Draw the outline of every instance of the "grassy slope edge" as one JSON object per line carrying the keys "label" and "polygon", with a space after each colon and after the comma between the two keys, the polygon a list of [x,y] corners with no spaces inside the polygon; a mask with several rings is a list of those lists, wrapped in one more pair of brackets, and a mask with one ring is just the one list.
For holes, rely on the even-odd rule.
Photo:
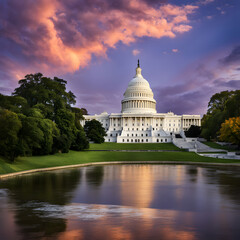
{"label": "grassy slope edge", "polygon": [[223,163],[240,163],[240,160],[233,160],[221,159],[205,157],[200,156],[195,153],[187,152],[97,152],[85,151],[83,152],[71,151],[66,154],[59,154],[43,156],[25,157],[21,157],[17,159],[14,163],[7,163],[4,159],[0,157],[0,174],[4,174],[8,173],[21,171],[33,169],[60,166],[77,164],[93,162],[130,161],[179,161],[200,162]]}
{"label": "grassy slope edge", "polygon": [[171,150],[169,151],[174,150],[181,151],[181,149],[180,149],[173,144],[171,143],[111,143],[105,142],[107,143],[97,144],[90,144],[90,146],[89,150]]}

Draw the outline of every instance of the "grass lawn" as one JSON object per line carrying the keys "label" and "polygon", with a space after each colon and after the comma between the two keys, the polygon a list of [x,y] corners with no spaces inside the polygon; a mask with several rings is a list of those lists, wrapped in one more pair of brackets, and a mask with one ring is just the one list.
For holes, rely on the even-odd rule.
{"label": "grass lawn", "polygon": [[200,156],[194,153],[188,152],[106,152],[102,152],[86,151],[82,152],[70,151],[69,153],[63,154],[59,154],[44,156],[24,157],[20,157],[13,163],[8,163],[1,158],[0,159],[0,174],[2,174],[20,171],[41,168],[69,165],[85,163],[93,162],[120,161],[178,161],[201,162],[228,163],[240,163],[240,160],[232,160],[220,159],[205,157]]}
{"label": "grass lawn", "polygon": [[221,149],[229,151],[237,151],[233,149],[228,147],[229,146],[222,146],[214,142],[201,142],[208,146],[212,148],[219,149]]}
{"label": "grass lawn", "polygon": [[89,150],[174,150],[181,151],[181,149],[180,149],[173,144],[171,143],[104,143],[100,144],[90,144],[90,146]]}

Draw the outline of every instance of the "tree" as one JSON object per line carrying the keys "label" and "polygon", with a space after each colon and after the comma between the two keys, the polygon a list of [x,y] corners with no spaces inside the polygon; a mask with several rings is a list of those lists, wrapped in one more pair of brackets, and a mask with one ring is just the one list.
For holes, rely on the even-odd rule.
{"label": "tree", "polygon": [[[71,91],[67,92],[66,87],[67,81],[54,77],[53,79],[43,76],[40,72],[35,74],[29,74],[25,76],[25,78],[19,81],[20,87],[16,88],[13,94],[15,96],[20,96],[26,99],[30,107],[32,107],[35,105],[42,104],[48,107],[52,110],[52,113],[55,113],[59,109],[66,108],[70,108],[70,105],[76,103],[75,96]],[[54,119],[54,114],[52,114],[51,118]]]}
{"label": "tree", "polygon": [[226,103],[229,99],[234,93],[234,91],[222,91],[222,92],[214,94],[211,98],[208,104],[208,113],[212,113],[216,110],[224,111]]}
{"label": "tree", "polygon": [[27,100],[20,96],[5,96],[1,94],[0,95],[0,108],[5,109],[7,109],[11,111],[16,113],[20,113],[21,111],[27,107]]}
{"label": "tree", "polygon": [[0,93],[0,128],[1,126],[0,135],[0,154],[7,157],[12,160],[19,155],[40,155],[51,154],[60,151],[64,153],[69,151],[69,149],[80,150],[88,148],[89,144],[84,131],[79,121],[83,118],[83,114],[87,113],[86,109],[73,108],[71,105],[76,103],[75,96],[71,91],[67,92],[66,87],[67,81],[55,77],[52,79],[44,76],[40,73],[26,75],[24,79],[19,81],[20,86],[16,88],[12,96],[5,96]]}
{"label": "tree", "polygon": [[226,117],[227,119],[233,117],[240,116],[240,90],[237,90],[233,92],[233,93],[226,103],[225,111],[226,113]]}
{"label": "tree", "polygon": [[8,159],[12,161],[14,161],[15,157],[19,156],[20,152],[19,146],[18,144],[19,140],[18,138],[18,134],[22,126],[21,122],[19,119],[17,114],[8,110],[4,109],[6,110],[0,110],[0,154]]}
{"label": "tree", "polygon": [[212,139],[217,139],[220,134],[220,131],[221,125],[225,120],[230,118],[232,117],[236,117],[240,115],[240,90],[235,90],[237,91],[225,91],[218,93],[214,94],[211,98],[208,104],[208,109],[207,113],[203,116],[202,121],[202,130],[201,135],[205,138],[209,140]]}
{"label": "tree", "polygon": [[[68,152],[70,148],[79,149],[83,150],[83,146],[88,146],[86,137],[83,129],[80,124],[80,119],[83,119],[82,112],[88,112],[84,109],[74,108],[70,105],[76,103],[75,96],[71,91],[67,92],[66,87],[67,81],[54,77],[53,79],[45,77],[40,73],[35,74],[30,74],[25,76],[25,79],[19,80],[20,87],[15,89],[14,96],[21,96],[27,99],[28,104],[31,108],[25,111],[26,116],[35,109],[34,113],[40,113],[45,118],[52,120],[57,126],[52,125],[54,131],[56,134],[55,128],[56,126],[59,130],[60,135],[53,136],[53,152],[60,150],[62,152]],[[43,120],[41,120],[42,123],[41,126],[44,127]],[[78,142],[81,146],[75,146]],[[48,138],[45,138],[45,142],[48,139]],[[50,144],[52,142],[49,138]],[[46,129],[44,133],[47,133]],[[84,139],[80,139],[81,136]]]}
{"label": "tree", "polygon": [[201,133],[201,127],[193,125],[191,125],[189,129],[186,131],[185,132],[186,137],[192,137],[190,138],[199,137]]}
{"label": "tree", "polygon": [[234,118],[230,118],[223,123],[220,130],[220,140],[232,143],[238,145],[240,148],[240,117],[232,117]]}
{"label": "tree", "polygon": [[81,110],[82,115],[88,115],[88,111],[84,108],[79,109]]}
{"label": "tree", "polygon": [[100,122],[94,119],[90,121],[85,122],[84,130],[86,134],[86,135],[89,140],[94,142],[95,143],[103,143],[104,141],[104,136],[106,136],[106,134],[105,130]]}
{"label": "tree", "polygon": [[74,134],[75,136],[73,143],[72,141],[71,149],[73,150],[80,151],[84,149],[88,149],[89,147],[89,143],[86,137],[86,135],[84,131],[83,130],[79,131],[81,130],[76,130]]}
{"label": "tree", "polygon": [[203,116],[202,121],[202,130],[201,135],[208,140],[212,139],[216,139],[219,134],[219,131],[222,123],[224,122],[225,118],[224,113],[219,110],[217,110],[213,113],[215,114],[207,114]]}

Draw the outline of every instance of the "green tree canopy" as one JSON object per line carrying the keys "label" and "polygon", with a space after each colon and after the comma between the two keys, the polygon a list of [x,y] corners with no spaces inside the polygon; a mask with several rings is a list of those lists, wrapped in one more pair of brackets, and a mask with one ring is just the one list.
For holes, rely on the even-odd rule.
{"label": "green tree canopy", "polygon": [[73,108],[71,105],[76,103],[75,96],[71,91],[67,92],[66,87],[67,81],[55,77],[52,79],[44,76],[40,73],[26,75],[24,79],[19,81],[20,86],[16,88],[12,96],[5,96],[0,94],[0,126],[2,126],[1,139],[1,147],[0,154],[13,160],[17,155],[39,155],[55,153],[59,151],[63,152],[67,152],[71,149],[78,150],[82,150],[88,148],[89,144],[84,131],[79,121],[83,118],[83,114],[87,113],[86,109]]}
{"label": "green tree canopy", "polygon": [[211,98],[208,104],[208,109],[207,113],[203,116],[202,121],[202,130],[201,135],[205,138],[209,140],[212,139],[216,139],[219,137],[220,133],[220,129],[223,122],[231,117],[236,117],[240,116],[240,90],[235,90],[237,91],[225,91],[218,93],[214,94]]}
{"label": "green tree canopy", "polygon": [[8,110],[4,109],[5,110],[0,110],[0,154],[5,157],[12,161],[13,161],[15,157],[19,155],[19,151],[20,151],[18,143],[18,134],[22,126],[22,124],[17,114]]}
{"label": "green tree canopy", "polygon": [[224,123],[222,123],[220,131],[220,140],[232,143],[238,145],[239,148],[240,146],[240,117],[234,117],[227,120],[226,119]]}
{"label": "green tree canopy", "polygon": [[40,72],[35,74],[29,74],[25,76],[25,78],[19,81],[20,87],[16,88],[13,94],[15,96],[20,96],[26,99],[30,107],[35,105],[42,104],[50,108],[54,112],[62,108],[70,108],[70,105],[76,103],[75,96],[71,91],[67,92],[66,87],[67,81],[56,77],[52,79],[48,77],[44,77]]}
{"label": "green tree canopy", "polygon": [[94,119],[90,121],[86,121],[84,128],[86,135],[89,140],[94,142],[95,143],[103,143],[104,141],[104,136],[106,136],[106,134],[105,130],[100,122]]}
{"label": "green tree canopy", "polygon": [[191,125],[189,129],[186,131],[185,132],[186,137],[190,137],[194,138],[195,137],[199,137],[201,133],[201,127],[193,125]]}
{"label": "green tree canopy", "polygon": [[26,99],[20,96],[5,96],[1,94],[0,95],[0,108],[5,109],[7,109],[16,113],[18,113],[20,112],[27,107],[27,103]]}

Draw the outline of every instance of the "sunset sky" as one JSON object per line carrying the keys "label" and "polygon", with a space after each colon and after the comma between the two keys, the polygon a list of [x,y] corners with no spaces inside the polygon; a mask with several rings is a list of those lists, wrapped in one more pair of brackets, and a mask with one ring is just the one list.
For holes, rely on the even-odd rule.
{"label": "sunset sky", "polygon": [[207,108],[207,104],[212,94],[225,90],[231,90],[240,89],[240,0],[87,0],[0,0],[0,93],[10,95],[18,85],[18,81],[27,74],[41,72],[46,76],[63,78],[68,81],[68,87],[77,97],[77,107],[85,107],[90,114],[99,113],[104,111],[117,113],[121,111],[121,101],[129,81],[134,77],[138,58],[142,69],[142,74],[149,82],[157,102],[157,111],[162,113],[172,111],[177,114],[204,114]]}

